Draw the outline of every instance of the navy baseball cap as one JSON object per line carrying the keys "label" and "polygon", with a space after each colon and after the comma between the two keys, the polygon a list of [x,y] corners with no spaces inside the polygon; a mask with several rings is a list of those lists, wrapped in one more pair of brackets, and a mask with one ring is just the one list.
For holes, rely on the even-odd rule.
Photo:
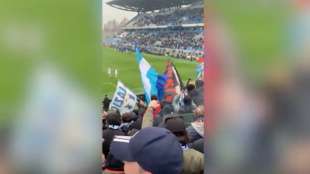
{"label": "navy baseball cap", "polygon": [[132,137],[126,136],[115,136],[115,137],[111,144],[110,151],[115,158],[123,161],[136,162],[145,170],[150,172],[153,174],[180,174],[182,170],[183,156],[183,152],[180,144],[175,136],[168,130],[164,128],[152,127],[142,129],[133,136]]}

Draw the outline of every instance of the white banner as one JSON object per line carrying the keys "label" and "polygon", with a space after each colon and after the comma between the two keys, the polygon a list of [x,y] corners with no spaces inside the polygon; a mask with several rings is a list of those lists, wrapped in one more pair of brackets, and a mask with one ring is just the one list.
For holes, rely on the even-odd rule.
{"label": "white banner", "polygon": [[137,96],[122,83],[119,80],[117,86],[117,87],[112,100],[110,104],[110,109],[117,110],[122,114],[133,111],[137,101]]}

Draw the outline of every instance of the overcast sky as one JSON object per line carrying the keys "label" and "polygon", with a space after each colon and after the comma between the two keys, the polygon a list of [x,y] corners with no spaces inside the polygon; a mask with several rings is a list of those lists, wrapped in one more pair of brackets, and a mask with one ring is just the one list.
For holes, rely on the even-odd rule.
{"label": "overcast sky", "polygon": [[135,12],[131,12],[123,10],[120,10],[116,8],[114,8],[106,4],[106,2],[112,1],[110,0],[102,0],[102,15],[103,25],[107,22],[114,19],[118,21],[118,22],[122,20],[123,18],[128,17],[126,18],[130,19],[136,15],[136,13]]}

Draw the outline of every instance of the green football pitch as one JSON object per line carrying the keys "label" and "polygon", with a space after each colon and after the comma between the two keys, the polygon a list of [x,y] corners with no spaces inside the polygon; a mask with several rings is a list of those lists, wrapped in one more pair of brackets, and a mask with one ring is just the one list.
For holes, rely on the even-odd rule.
{"label": "green football pitch", "polygon": [[[103,81],[101,89],[102,89],[102,93],[112,96],[113,95],[118,79],[122,82],[135,93],[142,93],[143,89],[138,65],[135,59],[135,53],[133,52],[123,53],[113,49],[104,47],[103,50],[102,81]],[[144,57],[150,64],[154,68],[155,68],[158,73],[162,73],[165,71],[166,65],[167,60],[171,60],[175,65],[181,77],[182,81],[186,82],[188,78],[195,79],[196,74],[195,69],[197,64],[194,60],[193,62],[189,61],[170,57],[160,56],[142,53]],[[108,68],[113,68],[112,73],[113,77],[109,77],[108,72]],[[114,77],[114,69],[118,69],[118,74],[117,78]]]}

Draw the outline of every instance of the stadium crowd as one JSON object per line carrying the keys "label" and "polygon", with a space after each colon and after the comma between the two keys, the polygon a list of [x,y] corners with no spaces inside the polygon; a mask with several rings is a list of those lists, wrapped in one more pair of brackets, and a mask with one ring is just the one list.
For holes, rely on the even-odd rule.
{"label": "stadium crowd", "polygon": [[134,51],[135,45],[139,45],[144,51],[155,54],[162,55],[167,55],[179,58],[192,59],[204,56],[203,49],[204,38],[203,35],[203,27],[191,28],[185,28],[182,27],[178,28],[156,29],[149,29],[129,30],[125,31],[118,36],[106,43],[107,46],[111,46],[120,50],[120,51],[129,50]]}
{"label": "stadium crowd", "polygon": [[[113,37],[105,40],[104,45],[116,48],[121,51],[134,51],[136,45],[138,45],[143,51],[154,54],[193,60],[204,56],[203,48],[204,38],[204,29],[201,23],[203,23],[203,5],[198,3],[198,4],[187,7],[175,7],[152,12],[140,13],[128,23],[122,32],[118,33]],[[186,24],[192,24],[188,26],[181,26]]]}
{"label": "stadium crowd", "polygon": [[177,29],[168,29],[146,30],[133,30],[125,32],[122,35],[125,42],[134,43],[148,47],[154,46],[162,48],[179,49],[180,49],[188,51],[197,50],[202,50],[203,42],[203,29],[201,28],[179,28]]}
{"label": "stadium crowd", "polygon": [[102,116],[102,141],[103,162],[102,169],[105,174],[137,174],[141,173],[162,174],[202,174],[204,170],[204,119],[205,115],[203,101],[203,80],[197,80],[194,82],[188,82],[180,95],[175,96],[173,102],[158,101],[157,97],[153,96],[151,101],[147,106],[142,97],[140,97],[133,112],[125,113],[121,115],[118,111],[109,110],[109,104],[111,101],[106,95],[103,101]]}

